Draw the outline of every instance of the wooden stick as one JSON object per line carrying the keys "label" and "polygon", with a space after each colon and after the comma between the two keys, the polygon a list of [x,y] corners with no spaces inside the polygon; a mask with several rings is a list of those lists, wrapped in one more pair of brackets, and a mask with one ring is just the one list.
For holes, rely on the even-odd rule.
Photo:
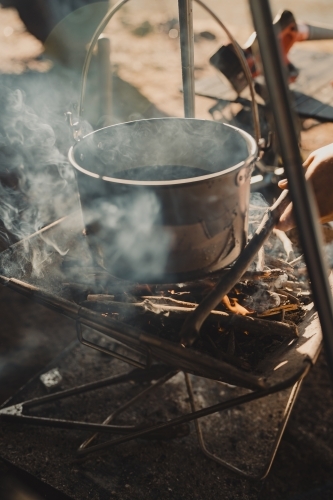
{"label": "wooden stick", "polygon": [[281,305],[278,307],[270,309],[262,313],[258,314],[258,317],[266,317],[274,315],[284,310],[285,312],[297,310],[299,309],[299,306],[296,304],[284,304],[286,305]]}
{"label": "wooden stick", "polygon": [[289,292],[284,291],[286,290],[281,290],[280,288],[278,295],[280,295],[286,298],[290,301],[290,303],[299,305],[300,307],[300,302],[298,298],[296,296]]}
{"label": "wooden stick", "polygon": [[[171,297],[157,296],[140,296],[145,301],[151,302],[153,304],[167,305],[174,306],[188,307],[193,308],[198,305],[197,303],[187,302],[175,299]],[[90,294],[87,296],[87,300],[93,302],[114,302],[114,295],[96,294]],[[128,303],[131,304],[138,304],[133,302]],[[142,305],[145,302],[141,302]]]}
{"label": "wooden stick", "polygon": [[289,263],[290,265],[294,267],[295,266],[301,262],[304,264],[304,256],[302,253],[301,255],[290,262]]}
{"label": "wooden stick", "polygon": [[159,296],[161,297],[155,296],[143,296],[142,299],[152,301],[150,302],[165,305],[175,306],[187,308],[195,308],[198,304],[193,302],[183,301],[169,297]]}
{"label": "wooden stick", "polygon": [[294,272],[294,268],[287,262],[282,260],[275,257],[269,256],[271,255],[266,255],[266,262],[268,266],[270,265],[283,270],[288,273],[292,273]]}
{"label": "wooden stick", "polygon": [[296,290],[298,289],[307,291],[310,288],[308,283],[301,282],[297,282],[289,281],[289,280],[285,282],[285,286],[292,289],[292,290]]}
{"label": "wooden stick", "polygon": [[291,261],[296,258],[295,257],[291,240],[289,238],[284,231],[279,230],[275,228],[273,231],[275,235],[279,238],[283,245],[285,252],[287,256],[287,261]]}
{"label": "wooden stick", "polygon": [[285,274],[285,271],[280,269],[267,269],[269,270],[257,271],[247,271],[242,275],[241,280],[244,281],[267,280],[265,279],[270,280],[278,277],[283,274]]}

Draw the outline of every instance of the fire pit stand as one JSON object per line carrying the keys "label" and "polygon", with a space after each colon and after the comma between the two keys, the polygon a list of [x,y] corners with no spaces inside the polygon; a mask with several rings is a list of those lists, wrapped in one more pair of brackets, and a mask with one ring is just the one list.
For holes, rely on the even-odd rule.
{"label": "fire pit stand", "polygon": [[[78,337],[81,343],[140,368],[124,375],[115,375],[49,395],[7,404],[0,410],[0,420],[4,422],[89,431],[95,433],[107,433],[118,437],[100,444],[92,444],[93,438],[86,440],[78,450],[78,456],[82,457],[115,445],[146,436],[158,438],[164,435],[178,437],[188,432],[187,424],[194,420],[200,447],[208,457],[245,476],[254,477],[263,477],[268,473],[301,383],[318,356],[321,344],[321,334],[319,322],[312,306],[307,306],[309,309],[305,318],[299,326],[299,337],[285,342],[259,368],[260,376],[248,373],[191,349],[183,349],[174,343],[155,338],[137,329],[80,306],[64,297],[63,284],[68,278],[59,265],[60,255],[49,246],[52,241],[57,243],[57,247],[70,249],[65,258],[75,260],[75,252],[80,252],[79,257],[82,261],[83,229],[80,213],[75,213],[42,230],[24,241],[17,243],[1,254],[1,267],[20,279],[1,277],[2,284],[74,320],[77,326]],[[283,401],[279,421],[269,456],[254,475],[245,468],[225,461],[207,449],[199,419],[255,401],[261,401],[287,389],[287,396],[279,396]],[[156,381],[112,413],[102,424],[30,415],[30,409],[91,391],[96,391],[104,387],[112,387],[130,380]],[[189,399],[192,411],[160,423],[137,425],[117,425],[112,423],[116,417],[153,391],[160,390],[182,370],[185,374],[185,385],[183,389]],[[229,399],[199,408],[196,393],[200,385],[211,384],[220,387],[237,386],[242,388],[235,398],[232,390]],[[41,251],[42,247],[49,250],[48,264],[39,278],[33,277],[29,261],[22,267],[22,253]],[[100,332],[91,339],[90,334],[83,337],[82,326]],[[210,385],[204,392],[215,394]],[[104,343],[104,338],[112,341],[112,347]],[[194,391],[190,380],[194,380]],[[219,381],[229,384],[221,386]]]}
{"label": "fire pit stand", "polygon": [[[198,377],[185,375],[185,383],[181,373],[177,374],[166,367],[156,365],[144,371],[136,369],[128,373],[123,373],[123,362],[105,359],[104,355],[73,344],[45,369],[44,374],[57,367],[67,386],[69,379],[77,380],[79,366],[88,377],[94,373],[91,367],[103,363],[103,369],[115,373],[108,381],[94,382],[53,393],[40,397],[33,397],[46,391],[38,376],[9,401],[1,411],[2,431],[2,457],[31,472],[32,464],[26,463],[24,449],[33,448],[38,461],[42,462],[41,458],[46,451],[51,465],[57,466],[59,452],[66,457],[66,461],[77,463],[79,467],[98,467],[99,460],[95,453],[107,452],[115,444],[132,440],[136,437],[169,441],[175,439],[174,447],[189,447],[194,450],[194,438],[189,435],[188,423],[194,419],[199,446],[206,455],[229,469],[246,477],[263,478],[268,473],[303,377],[290,389],[282,390],[284,383],[260,394],[250,393],[242,389],[223,385]],[[138,418],[146,407],[151,414],[165,406],[166,414],[170,416],[170,406],[176,407],[179,411],[188,406],[188,398],[192,411],[159,425],[133,426],[133,415]],[[85,421],[78,421],[86,409],[93,408],[93,418],[106,412],[99,409],[122,402],[102,424],[87,423],[88,415],[84,414]],[[82,431],[94,433],[92,437],[85,440],[78,450],[76,461],[73,447],[82,437]],[[195,407],[197,397],[201,405],[219,399],[223,402],[198,411]],[[16,442],[15,435],[20,429],[20,437],[25,423],[34,426]],[[114,423],[126,411],[126,425]],[[99,445],[93,442],[97,432],[103,437]],[[50,445],[60,439],[62,443],[53,451]],[[63,414],[74,416],[75,421],[62,419]],[[217,453],[222,448],[225,459],[218,458]],[[69,429],[71,433],[69,439],[61,429]],[[249,402],[240,412],[237,405]],[[140,403],[139,412],[135,414],[135,403]],[[109,434],[115,436],[112,441],[105,441]],[[269,394],[277,389],[281,389],[278,395]],[[133,444],[131,448],[135,454],[138,445]],[[303,376],[311,366],[307,362]],[[200,415],[202,419],[202,429],[197,419]],[[81,397],[86,392],[87,404]],[[10,450],[6,449],[6,443],[11,443]],[[62,418],[48,418],[49,414]],[[209,452],[206,448],[213,448],[215,453]],[[124,385],[130,395],[126,396]],[[223,408],[228,412],[219,413]],[[39,415],[33,417],[31,411]],[[89,396],[88,389],[93,390]],[[165,375],[160,377],[164,370]],[[66,445],[68,439],[70,446]]]}

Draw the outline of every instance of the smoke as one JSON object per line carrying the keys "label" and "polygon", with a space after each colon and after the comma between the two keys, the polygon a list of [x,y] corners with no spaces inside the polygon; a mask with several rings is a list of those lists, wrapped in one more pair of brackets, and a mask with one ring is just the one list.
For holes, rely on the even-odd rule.
{"label": "smoke", "polygon": [[[25,94],[20,89],[12,90],[4,85],[0,85],[0,246],[3,249],[18,241],[23,240],[43,227],[73,210],[77,198],[74,174],[64,154],[59,150],[55,133],[52,127],[38,116],[25,101]],[[51,247],[62,254],[66,252],[66,248],[59,248],[57,244],[49,239],[43,250],[35,251],[29,257],[32,267],[32,274],[38,276],[41,271],[42,264],[47,260]],[[28,259],[28,243],[24,243]]]}
{"label": "smoke", "polygon": [[[83,140],[75,148],[75,159],[80,166],[92,172],[93,176],[77,173],[87,239],[96,263],[107,271],[133,280],[158,279],[165,272],[172,274],[183,268],[190,272],[201,256],[213,260],[217,258],[198,248],[195,259],[190,251],[197,246],[197,232],[201,234],[203,221],[210,232],[211,239],[227,229],[225,220],[231,224],[234,204],[238,202],[229,194],[228,199],[217,195],[209,184],[205,195],[198,189],[169,190],[163,187],[156,189],[141,182],[140,187],[102,180],[99,176],[119,177],[127,169],[134,170],[138,167],[175,166],[185,170],[184,177],[190,177],[189,169],[196,169],[194,175],[220,172],[246,159],[248,151],[245,141],[232,129],[213,122],[163,119],[129,123],[96,132]],[[56,108],[53,114],[43,105],[37,114],[30,104],[39,102],[35,91],[28,107],[24,92],[1,86],[0,91],[1,106],[4,112],[0,120],[1,159],[0,170],[2,174],[0,216],[2,223],[0,239],[4,248],[17,241],[24,241],[15,255],[23,278],[25,268],[30,267],[30,276],[37,278],[42,276],[56,253],[64,258],[69,249],[64,238],[60,238],[49,231],[38,235],[39,244],[32,244],[27,237],[79,207],[76,184],[73,171],[66,158],[69,131],[64,122],[59,127],[60,103],[59,92],[54,92]],[[12,276],[13,270],[8,256],[4,273]],[[170,252],[178,267],[176,271],[168,261]],[[177,238],[181,242],[182,254],[179,258],[179,243],[173,241]],[[221,255],[221,248],[216,244],[213,251]],[[184,235],[182,227],[194,228]],[[233,179],[229,184],[236,189]]]}
{"label": "smoke", "polygon": [[264,197],[261,193],[251,193],[250,197],[249,214],[249,233],[251,237],[261,222],[266,209],[270,206],[269,205]]}
{"label": "smoke", "polygon": [[145,191],[124,200],[121,196],[108,201],[102,200],[95,204],[92,209],[84,211],[85,223],[89,243],[96,261],[102,268],[113,269],[116,274],[132,280],[145,281],[148,277],[153,280],[159,277],[165,268],[171,242],[171,234],[161,226],[161,205],[155,193],[149,191]]}

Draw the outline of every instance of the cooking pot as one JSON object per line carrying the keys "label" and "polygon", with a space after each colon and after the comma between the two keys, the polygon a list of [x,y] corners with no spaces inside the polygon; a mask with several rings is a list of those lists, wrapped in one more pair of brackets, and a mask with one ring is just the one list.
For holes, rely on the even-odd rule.
{"label": "cooking pot", "polygon": [[69,158],[76,172],[87,239],[93,255],[98,264],[115,276],[129,280],[141,282],[179,282],[203,277],[227,266],[237,258],[247,240],[248,212],[251,174],[257,155],[257,144],[249,134],[233,126],[206,120],[174,118],[161,118],[135,121],[106,127],[86,135],[70,149]]}
{"label": "cooking pot", "polygon": [[[260,138],[258,111],[251,74],[241,49],[221,21],[201,0],[196,0],[226,32],[232,42],[248,81],[251,97],[256,141],[244,131],[226,124],[192,118],[194,111],[194,72],[192,22],[190,12],[185,16],[179,4],[179,13],[182,20],[180,33],[185,114],[187,118],[167,118],[140,120],[106,127],[81,137],[80,122],[72,124],[76,144],[69,150],[69,159],[76,173],[87,240],[97,263],[113,275],[129,280],[143,282],[179,282],[200,278],[228,266],[238,257],[247,240],[248,212],[251,174],[258,151],[257,144]],[[119,0],[107,13],[94,33],[83,67],[79,108],[79,118],[84,114],[84,101],[87,76],[93,51],[103,30],[114,15],[128,0]]]}

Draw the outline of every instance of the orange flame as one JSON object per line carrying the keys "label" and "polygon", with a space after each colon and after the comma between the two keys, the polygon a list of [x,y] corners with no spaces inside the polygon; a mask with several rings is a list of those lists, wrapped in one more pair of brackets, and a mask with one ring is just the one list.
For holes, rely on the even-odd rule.
{"label": "orange flame", "polygon": [[229,299],[230,298],[226,295],[222,298],[222,302],[225,306],[228,309],[232,312],[236,314],[242,315],[246,315],[251,314],[251,311],[250,311],[238,303],[237,299],[233,298]]}

